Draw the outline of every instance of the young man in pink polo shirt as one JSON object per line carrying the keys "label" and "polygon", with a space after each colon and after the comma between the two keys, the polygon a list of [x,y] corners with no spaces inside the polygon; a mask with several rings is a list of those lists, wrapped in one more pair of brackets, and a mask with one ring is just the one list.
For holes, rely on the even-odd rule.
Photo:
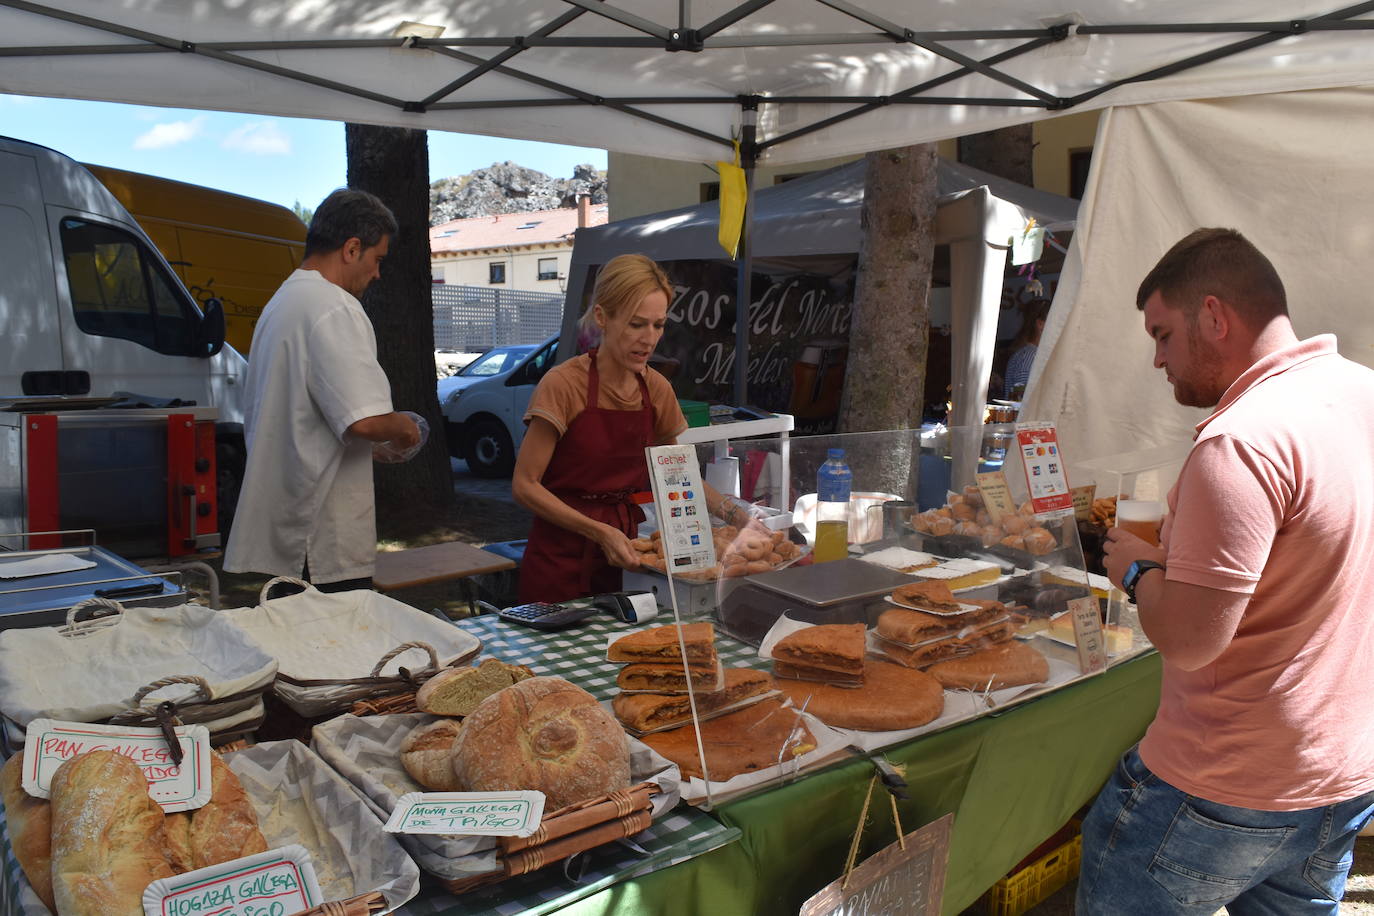
{"label": "young man in pink polo shirt", "polygon": [[1357,833],[1374,812],[1374,507],[1374,371],[1339,357],[1333,335],[1298,340],[1290,324],[1283,285],[1269,260],[1233,229],[1199,229],[1172,247],[1140,284],[1136,300],[1178,403],[1215,409],[1198,427],[1195,444],[1170,494],[1160,549],[1116,528],[1109,531],[1104,549],[1108,574],[1136,600],[1142,626],[1164,659],[1159,713],[1139,745],[1126,753],[1083,824],[1083,862],[1078,893],[1078,914],[1211,914],[1224,904],[1232,915],[1337,913]]}

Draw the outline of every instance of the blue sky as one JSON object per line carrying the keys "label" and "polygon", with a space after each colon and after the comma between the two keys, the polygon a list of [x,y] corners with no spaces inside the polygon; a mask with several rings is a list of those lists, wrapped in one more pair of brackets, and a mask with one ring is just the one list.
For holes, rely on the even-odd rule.
{"label": "blue sky", "polygon": [[[8,95],[0,94],[0,134],[49,146],[77,160],[190,182],[290,206],[297,200],[310,208],[346,180],[344,125],[337,122]],[[601,150],[433,131],[429,135],[430,179],[456,176],[506,160],[559,177],[571,177],[573,166],[585,162],[604,170],[607,152]]]}

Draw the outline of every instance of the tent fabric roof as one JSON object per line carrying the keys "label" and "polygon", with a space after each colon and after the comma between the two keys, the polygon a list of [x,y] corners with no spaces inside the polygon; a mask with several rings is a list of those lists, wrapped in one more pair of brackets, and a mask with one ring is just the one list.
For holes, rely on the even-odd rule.
{"label": "tent fabric roof", "polygon": [[[760,160],[783,165],[956,136],[1079,110],[1173,99],[1207,98],[1370,83],[1371,2],[1337,8],[1333,0],[1079,1],[1071,5],[970,0],[957,3],[901,0],[447,0],[259,0],[237,3],[187,3],[180,0],[0,0],[0,85],[5,92],[309,117],[554,141],[692,161],[723,159],[742,124],[742,102],[756,103]],[[443,28],[439,37],[425,37],[415,22]]]}
{"label": "tent fabric roof", "polygon": [[[860,160],[756,191],[751,253],[755,259],[857,253],[860,239],[860,210],[864,192],[866,161]],[[642,252],[656,259],[717,259],[726,257],[717,240],[719,209],[715,202],[616,221],[590,230],[579,230],[573,257],[573,264],[600,264],[619,253]],[[939,160],[936,192],[941,203],[952,200],[977,187],[987,186],[994,197],[1004,200],[1048,227],[1068,228],[1073,225],[1078,205],[1076,200],[1026,187],[967,166]]]}

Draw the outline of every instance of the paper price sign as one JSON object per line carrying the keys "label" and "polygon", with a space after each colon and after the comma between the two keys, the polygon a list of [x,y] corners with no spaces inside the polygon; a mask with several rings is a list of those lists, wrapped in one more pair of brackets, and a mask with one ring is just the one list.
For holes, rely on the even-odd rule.
{"label": "paper price sign", "polygon": [[1021,456],[1033,512],[1036,516],[1061,517],[1072,514],[1073,504],[1055,427],[1048,424],[1018,426],[1016,432],[1017,446]]}
{"label": "paper price sign", "polygon": [[539,828],[545,801],[544,793],[536,791],[499,791],[493,792],[408,793],[400,798],[385,826],[386,831],[394,833],[421,834],[507,836],[528,837]]}
{"label": "paper price sign", "polygon": [[1017,509],[1009,488],[1007,480],[1003,471],[999,470],[990,472],[978,473],[976,477],[979,490],[984,502],[984,507],[988,513],[993,524],[998,524],[1003,517],[1017,514]]}
{"label": "paper price sign", "polygon": [[308,852],[300,845],[290,845],[152,882],[143,894],[144,916],[282,916],[321,905],[324,901]]}
{"label": "paper price sign", "polygon": [[150,795],[168,813],[190,810],[203,806],[212,795],[209,730],[203,725],[179,726],[174,729],[184,755],[180,766],[174,763],[171,752],[160,729],[87,724],[35,718],[26,729],[23,787],[30,795],[48,799],[53,773],[68,760],[90,751],[109,750],[130,758],[140,767],[148,781]]}
{"label": "paper price sign", "polygon": [[1092,509],[1096,488],[1095,484],[1071,488],[1075,518],[1079,520],[1090,521],[1092,516]]}
{"label": "paper price sign", "polygon": [[665,558],[670,574],[708,569],[715,565],[716,557],[702,479],[694,446],[655,446],[646,449],[656,512],[663,541]]}
{"label": "paper price sign", "polygon": [[1067,602],[1074,630],[1081,671],[1086,674],[1105,670],[1106,664],[1104,637],[1097,599],[1090,595]]}

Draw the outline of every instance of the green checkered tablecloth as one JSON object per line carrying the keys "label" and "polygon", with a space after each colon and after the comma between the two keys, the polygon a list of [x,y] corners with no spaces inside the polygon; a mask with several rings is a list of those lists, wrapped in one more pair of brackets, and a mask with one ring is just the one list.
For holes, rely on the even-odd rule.
{"label": "green checkered tablecloth", "polygon": [[[418,896],[396,912],[410,915],[494,913],[503,914],[551,912],[589,896],[613,884],[683,862],[734,841],[740,835],[738,829],[725,827],[712,816],[681,804],[632,840],[643,853],[612,843],[589,853],[582,876],[568,877],[560,864],[457,897],[427,879]],[[591,617],[571,630],[547,632],[508,623],[493,614],[459,621],[458,626],[482,640],[484,656],[494,656],[508,662],[533,666],[538,674],[557,675],[585,689],[601,701],[616,694],[615,680],[621,665],[606,661],[605,648],[610,640],[639,627],[603,617]],[[717,652],[725,666],[761,665],[754,648],[717,634]]]}

